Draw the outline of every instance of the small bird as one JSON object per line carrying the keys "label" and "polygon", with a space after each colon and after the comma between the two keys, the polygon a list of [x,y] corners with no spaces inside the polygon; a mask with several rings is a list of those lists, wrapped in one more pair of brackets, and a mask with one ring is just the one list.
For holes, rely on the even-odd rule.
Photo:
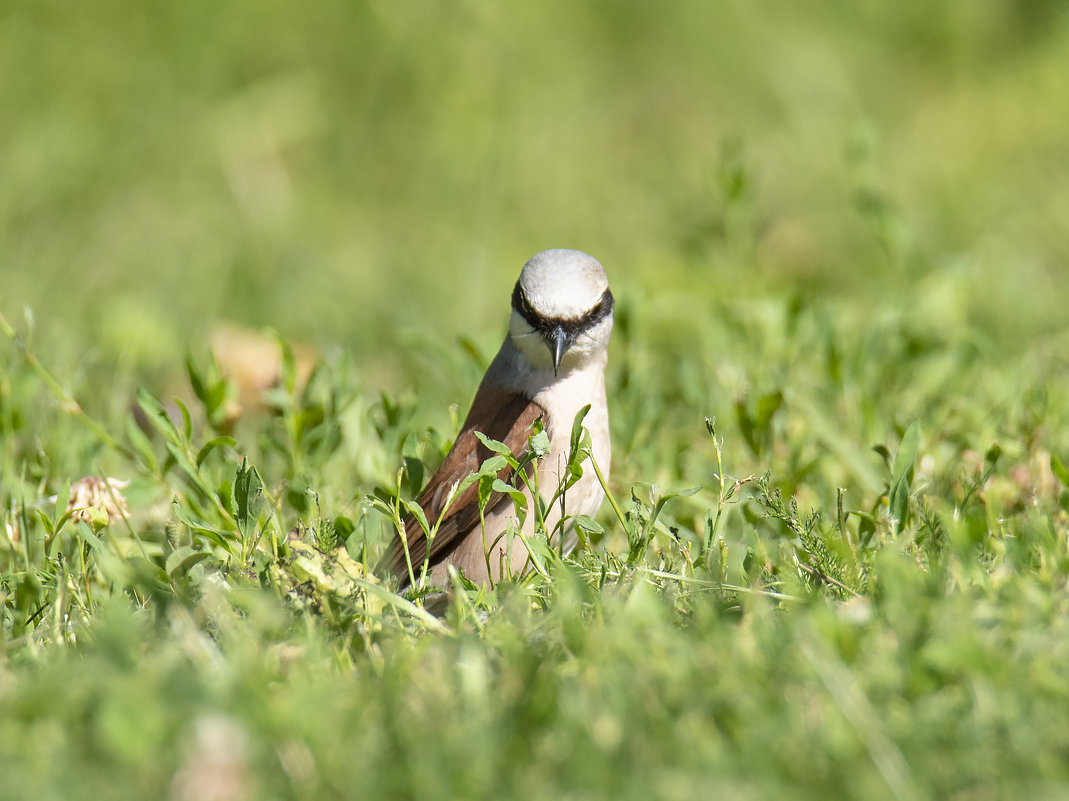
{"label": "small bird", "polygon": [[[525,264],[512,293],[508,333],[483,378],[463,426],[445,460],[416,500],[433,528],[453,488],[493,455],[476,436],[476,431],[505,444],[519,458],[526,452],[533,425],[540,418],[549,439],[549,452],[537,465],[539,491],[548,503],[566,469],[574,417],[585,405],[591,408],[583,422],[591,437],[591,452],[604,476],[608,476],[611,454],[604,374],[613,319],[614,301],[604,268],[596,259],[578,250],[556,249],[539,252]],[[477,483],[453,498],[430,545],[430,583],[447,587],[449,563],[477,584],[500,579],[506,572],[521,573],[528,563],[528,552],[517,535],[507,544],[507,520],[517,515],[509,494],[493,492],[480,520]],[[410,583],[405,545],[417,580],[427,554],[427,540],[416,518],[408,517],[403,541],[397,536],[379,565],[406,584]],[[565,492],[564,515],[594,514],[605,495],[597,477],[587,460],[581,478]],[[534,531],[535,516],[530,491],[518,480],[511,482],[527,496],[529,512],[522,530],[528,538]],[[559,501],[547,514],[546,530],[552,532],[562,516]],[[566,527],[564,551],[574,547],[577,535]],[[498,474],[506,483],[513,477],[511,467]]]}

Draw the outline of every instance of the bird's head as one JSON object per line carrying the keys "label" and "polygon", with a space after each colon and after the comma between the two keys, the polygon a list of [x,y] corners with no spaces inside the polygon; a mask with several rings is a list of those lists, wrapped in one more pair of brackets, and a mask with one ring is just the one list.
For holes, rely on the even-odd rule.
{"label": "bird's head", "polygon": [[596,259],[578,250],[555,249],[539,252],[526,263],[513,291],[509,333],[516,346],[536,368],[562,373],[583,365],[595,358],[604,358],[612,329],[614,301],[604,269]]}

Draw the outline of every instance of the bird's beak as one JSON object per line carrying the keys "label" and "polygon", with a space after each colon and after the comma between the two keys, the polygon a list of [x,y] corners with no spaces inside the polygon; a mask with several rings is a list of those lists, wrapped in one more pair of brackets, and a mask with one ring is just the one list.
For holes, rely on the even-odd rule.
{"label": "bird's beak", "polygon": [[560,364],[565,353],[571,344],[571,338],[562,327],[558,326],[549,333],[546,339],[547,345],[549,347],[553,357],[554,371],[555,376],[558,375]]}

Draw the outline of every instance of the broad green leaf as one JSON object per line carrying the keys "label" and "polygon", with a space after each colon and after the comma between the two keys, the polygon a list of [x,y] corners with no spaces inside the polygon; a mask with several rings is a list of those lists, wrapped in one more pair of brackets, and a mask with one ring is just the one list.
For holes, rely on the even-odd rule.
{"label": "broad green leaf", "polygon": [[169,440],[179,442],[179,431],[164,408],[157,399],[150,394],[143,386],[139,386],[136,393],[138,403],[153,426]]}
{"label": "broad green leaf", "polygon": [[184,441],[188,442],[192,439],[193,433],[192,420],[190,412],[185,403],[179,397],[173,397],[172,399],[179,409],[183,422],[183,427],[182,432]]}
{"label": "broad green leaf", "polygon": [[356,527],[352,519],[345,516],[340,515],[334,518],[333,523],[336,534],[341,540],[345,540],[354,532]]}
{"label": "broad green leaf", "polygon": [[893,479],[897,481],[904,474],[911,469],[917,458],[920,439],[920,424],[916,420],[907,429],[902,438],[892,466]]}
{"label": "broad green leaf", "polygon": [[704,488],[700,486],[696,486],[662,496],[656,502],[651,520],[651,523],[656,520],[664,506],[672,499],[680,497],[689,497],[695,495]]}
{"label": "broad green leaf", "polygon": [[536,458],[542,458],[548,455],[551,451],[551,446],[548,433],[543,429],[529,436],[529,452]]}
{"label": "broad green leaf", "polygon": [[207,399],[204,401],[206,410],[210,419],[213,424],[219,422],[224,417],[220,413],[227,395],[228,386],[226,380],[221,380],[211,386]]}
{"label": "broad green leaf", "polygon": [[783,393],[779,390],[760,396],[756,404],[755,425],[761,431],[766,432],[769,430],[772,418],[778,410],[782,407],[783,401]]}
{"label": "broad green leaf", "polygon": [[209,552],[195,549],[191,546],[184,546],[171,553],[167,558],[165,564],[165,571],[172,580],[185,576],[192,567],[211,556]]}
{"label": "broad green leaf", "polygon": [[493,486],[496,476],[481,475],[479,479],[477,494],[477,498],[480,511],[485,511],[493,492]]}
{"label": "broad green leaf", "polygon": [[203,378],[193,359],[192,353],[187,351],[185,359],[185,364],[192,389],[196,397],[207,407],[208,405],[208,384]]}
{"label": "broad green leaf", "polygon": [[52,537],[57,529],[53,521],[45,511],[38,507],[35,507],[34,510],[41,522],[45,530],[47,536]]}
{"label": "broad green leaf", "polygon": [[206,537],[211,541],[229,551],[231,550],[230,542],[225,533],[213,528],[206,523],[192,517],[181,505],[176,498],[172,502],[172,507],[177,518],[192,531]]}
{"label": "broad green leaf", "polygon": [[572,521],[576,530],[584,544],[588,544],[592,536],[601,537],[604,533],[604,527],[590,516],[586,515],[576,515],[572,517]]}
{"label": "broad green leaf", "polygon": [[459,482],[455,494],[458,495],[466,490],[475,482],[494,478],[505,468],[510,465],[507,458],[499,454],[495,454],[482,463],[478,471],[471,473]]}
{"label": "broad green leaf", "polygon": [[873,515],[863,511],[854,510],[847,513],[847,516],[852,515],[858,518],[858,536],[859,542],[862,546],[866,546],[870,544],[876,530],[876,519]]}
{"label": "broad green leaf", "polygon": [[402,503],[403,507],[414,517],[416,518],[425,536],[430,536],[430,526],[423,509],[417,502],[410,500],[404,500]]}
{"label": "broad green leaf", "polygon": [[491,439],[481,432],[476,431],[475,435],[487,449],[504,457],[509,465],[516,469],[519,467],[519,463],[508,447],[499,441]]}
{"label": "broad green leaf", "polygon": [[895,531],[900,531],[906,526],[908,516],[912,469],[917,458],[920,439],[920,427],[918,422],[913,422],[905,433],[895,456],[892,472],[892,484],[888,500],[891,514],[895,521]]}
{"label": "broad green leaf", "polygon": [[257,523],[264,496],[264,488],[263,483],[255,467],[248,464],[244,457],[235,477],[233,493],[235,510],[235,518],[243,534],[247,536]]}
{"label": "broad green leaf", "polygon": [[497,476],[499,472],[509,466],[509,460],[504,456],[497,454],[484,461],[475,475],[482,477],[491,476]]}
{"label": "broad green leaf", "polygon": [[93,531],[89,524],[79,520],[78,524],[75,528],[76,533],[80,537],[94,550],[101,550],[104,546],[103,541]]}
{"label": "broad green leaf", "polygon": [[546,563],[557,560],[557,555],[546,536],[539,534],[524,538],[524,543],[532,557],[537,561],[544,572]]}
{"label": "broad green leaf", "polygon": [[578,411],[573,421],[570,439],[570,450],[574,452],[579,449],[580,444],[583,433],[583,423],[591,408],[591,404],[587,404]]}
{"label": "broad green leaf", "polygon": [[1050,459],[1050,466],[1052,471],[1064,487],[1069,488],[1069,471],[1061,460],[1056,454],[1052,453]]}
{"label": "broad green leaf", "polygon": [[526,496],[521,491],[499,479],[494,479],[492,486],[493,490],[508,495],[512,500],[518,512],[521,511],[526,512],[528,505]]}
{"label": "broad green leaf", "polygon": [[222,447],[235,447],[236,441],[233,437],[227,436],[220,436],[212,439],[205,443],[198,452],[196,459],[196,467],[201,467],[203,463],[210,453],[217,448]]}
{"label": "broad green leaf", "polygon": [[369,507],[389,518],[393,518],[393,510],[389,503],[382,498],[375,496],[369,496],[367,499],[367,503]]}
{"label": "broad green leaf", "polygon": [[421,460],[415,454],[409,455],[404,453],[403,458],[403,475],[405,479],[405,492],[409,495],[414,496],[418,494],[423,484],[424,470],[424,466]]}
{"label": "broad green leaf", "polygon": [[892,470],[892,456],[889,449],[882,443],[872,446],[872,451],[876,453],[880,456],[888,470]]}

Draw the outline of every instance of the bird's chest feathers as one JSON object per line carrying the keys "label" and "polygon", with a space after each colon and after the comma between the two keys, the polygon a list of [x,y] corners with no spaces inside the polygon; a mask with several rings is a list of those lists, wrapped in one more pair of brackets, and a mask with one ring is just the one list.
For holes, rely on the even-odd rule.
{"label": "bird's chest feathers", "polygon": [[553,469],[558,461],[566,462],[571,446],[571,436],[575,417],[583,407],[589,405],[591,409],[582,422],[590,433],[593,454],[603,471],[607,471],[611,454],[609,438],[609,429],[603,377],[599,371],[577,371],[559,379],[536,394],[533,399],[546,410],[547,432],[550,438],[551,454],[547,459]]}

